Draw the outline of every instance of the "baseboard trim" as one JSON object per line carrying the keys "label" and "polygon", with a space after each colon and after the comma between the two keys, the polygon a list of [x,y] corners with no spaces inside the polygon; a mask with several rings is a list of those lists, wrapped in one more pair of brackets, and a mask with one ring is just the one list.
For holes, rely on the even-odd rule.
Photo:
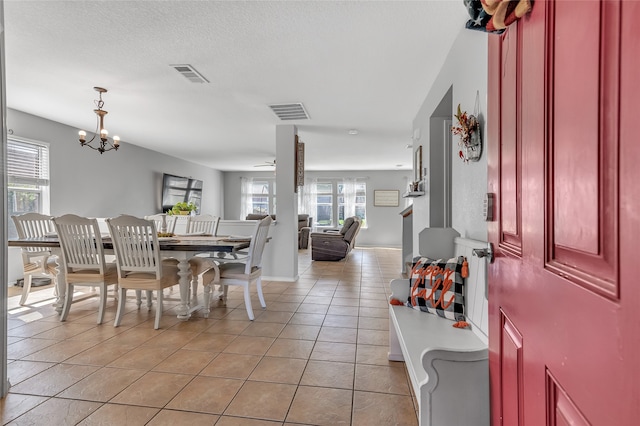
{"label": "baseboard trim", "polygon": [[275,281],[292,282],[296,282],[299,278],[299,274],[295,277],[286,277],[268,276],[264,276],[263,274],[262,279],[264,281]]}

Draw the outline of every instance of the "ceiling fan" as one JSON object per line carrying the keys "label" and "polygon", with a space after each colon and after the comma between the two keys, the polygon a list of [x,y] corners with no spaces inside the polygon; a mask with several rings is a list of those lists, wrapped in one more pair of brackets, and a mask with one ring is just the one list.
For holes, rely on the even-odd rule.
{"label": "ceiling fan", "polygon": [[275,159],[272,161],[266,161],[265,164],[262,164],[254,165],[254,167],[275,167],[276,165],[276,161]]}

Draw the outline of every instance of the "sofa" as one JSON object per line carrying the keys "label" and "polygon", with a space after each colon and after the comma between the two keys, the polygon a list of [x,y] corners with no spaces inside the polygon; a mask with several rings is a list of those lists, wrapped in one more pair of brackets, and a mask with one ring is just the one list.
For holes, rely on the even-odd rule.
{"label": "sofa", "polygon": [[311,240],[312,260],[329,261],[338,261],[344,258],[355,246],[355,241],[361,225],[361,219],[356,216],[345,218],[343,226],[340,230],[328,230],[324,232],[311,233]]}
{"label": "sofa", "polygon": [[[307,214],[298,214],[298,249],[307,249],[311,232],[312,222],[312,218]],[[261,214],[248,214],[245,219],[248,220],[260,220],[268,215]],[[276,215],[270,215],[275,222],[276,218]]]}

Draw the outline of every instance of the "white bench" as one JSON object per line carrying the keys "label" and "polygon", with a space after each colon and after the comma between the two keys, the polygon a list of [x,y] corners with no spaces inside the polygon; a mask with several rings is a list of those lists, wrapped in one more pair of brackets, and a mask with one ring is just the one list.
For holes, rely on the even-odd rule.
{"label": "white bench", "polygon": [[[472,250],[486,248],[488,243],[459,237],[454,240],[455,256],[466,256],[470,272],[465,282],[465,317],[471,328],[462,329],[453,327],[453,321],[403,306],[389,305],[389,360],[405,362],[418,407],[418,418],[420,426],[474,426],[489,425],[490,419],[488,352],[488,304],[485,296],[486,280],[486,260],[472,255]],[[409,279],[391,280],[391,298],[406,301],[410,292]]]}

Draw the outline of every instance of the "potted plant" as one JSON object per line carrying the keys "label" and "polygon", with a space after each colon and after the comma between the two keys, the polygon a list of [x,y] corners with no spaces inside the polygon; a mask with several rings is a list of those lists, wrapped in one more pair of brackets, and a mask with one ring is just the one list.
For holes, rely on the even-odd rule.
{"label": "potted plant", "polygon": [[192,202],[177,202],[172,208],[172,209],[167,211],[167,214],[172,215],[189,215],[193,211],[197,209],[196,205]]}

